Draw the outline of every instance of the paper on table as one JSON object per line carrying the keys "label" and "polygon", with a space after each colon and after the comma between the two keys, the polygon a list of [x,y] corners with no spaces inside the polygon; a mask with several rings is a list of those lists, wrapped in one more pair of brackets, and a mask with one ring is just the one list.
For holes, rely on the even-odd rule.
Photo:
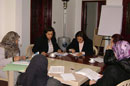
{"label": "paper on table", "polygon": [[100,74],[99,74],[96,72],[88,68],[84,68],[80,70],[75,73],[83,75],[87,77],[91,80],[95,80],[96,81],[100,78]]}
{"label": "paper on table", "polygon": [[64,73],[64,66],[50,66],[49,73]]}
{"label": "paper on table", "polygon": [[71,73],[66,73],[64,74],[60,74],[62,78],[66,81],[76,80],[74,75]]}
{"label": "paper on table", "polygon": [[61,53],[55,52],[54,54],[58,56],[67,56],[69,54],[67,53]]}
{"label": "paper on table", "polygon": [[29,65],[30,62],[28,61],[15,61],[17,62],[12,62],[12,64],[24,65]]}
{"label": "paper on table", "polygon": [[104,62],[103,61],[103,58],[101,57],[96,57],[98,58],[93,58],[94,60],[100,63]]}

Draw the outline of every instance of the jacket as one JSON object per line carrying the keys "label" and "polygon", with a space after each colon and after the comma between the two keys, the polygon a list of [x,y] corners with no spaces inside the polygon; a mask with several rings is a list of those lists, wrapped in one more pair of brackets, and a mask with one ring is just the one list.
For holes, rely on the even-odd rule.
{"label": "jacket", "polygon": [[[34,46],[32,50],[34,53],[39,52],[39,53],[44,52],[46,52],[47,54],[49,46],[48,45],[48,39],[44,37],[41,36],[41,37],[36,40],[34,44]],[[51,39],[54,50],[53,52],[57,52],[58,49],[60,49],[57,43],[55,38],[53,38]]]}
{"label": "jacket", "polygon": [[125,80],[130,79],[130,57],[129,59],[125,59],[121,60],[120,61],[116,60],[116,58],[112,50],[106,50],[106,52],[104,58],[104,63],[107,65],[103,73],[103,77],[99,79],[96,83],[97,84],[91,85],[94,86],[115,86]]}
{"label": "jacket", "polygon": [[[93,52],[93,44],[92,40],[91,40],[87,38],[88,39],[84,40],[84,44],[82,50],[82,52],[85,52],[85,55],[90,55],[91,57],[94,53]],[[75,39],[73,39],[71,43],[68,45],[67,50],[69,53],[69,49],[75,49],[76,52],[79,52],[79,44],[77,40]]]}

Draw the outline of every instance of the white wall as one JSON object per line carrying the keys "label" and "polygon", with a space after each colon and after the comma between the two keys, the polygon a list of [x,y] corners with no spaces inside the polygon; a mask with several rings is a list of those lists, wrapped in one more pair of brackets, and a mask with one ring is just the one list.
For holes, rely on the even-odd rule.
{"label": "white wall", "polygon": [[[63,36],[63,16],[64,18],[63,14],[64,12],[63,8],[63,4],[62,0],[51,0],[53,1],[52,5],[53,3],[52,8],[52,25],[55,29],[56,33],[56,36],[57,38]],[[72,39],[74,35],[75,29],[75,2],[77,1],[73,0],[70,0],[68,3],[67,12],[66,17],[67,15],[66,22],[67,22],[66,26],[67,28],[66,29],[65,36],[70,37]]]}
{"label": "white wall", "polygon": [[0,0],[0,14],[1,12],[0,17],[0,41],[6,33],[10,31],[15,31],[20,35],[21,39],[20,44],[22,44],[21,48],[20,46],[21,50],[21,55],[25,55],[25,48],[29,45],[30,41],[30,0]]}
{"label": "white wall", "polygon": [[122,0],[106,0],[106,4],[109,5],[122,5]]}

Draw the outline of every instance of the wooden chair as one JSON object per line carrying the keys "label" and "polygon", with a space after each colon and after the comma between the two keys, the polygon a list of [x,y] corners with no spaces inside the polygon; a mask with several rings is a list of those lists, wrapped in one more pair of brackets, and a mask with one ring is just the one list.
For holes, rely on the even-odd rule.
{"label": "wooden chair", "polygon": [[32,49],[34,45],[35,44],[31,44],[27,47],[26,51],[26,55],[27,57],[31,57],[33,54]]}
{"label": "wooden chair", "polygon": [[95,55],[96,57],[98,54],[98,50],[94,45],[93,48]]}
{"label": "wooden chair", "polygon": [[126,80],[122,82],[115,86],[130,86],[130,79],[129,79],[127,80]]}

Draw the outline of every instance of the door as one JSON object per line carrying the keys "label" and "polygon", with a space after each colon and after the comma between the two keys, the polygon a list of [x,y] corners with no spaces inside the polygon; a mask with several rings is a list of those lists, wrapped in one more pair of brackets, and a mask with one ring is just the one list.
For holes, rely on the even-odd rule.
{"label": "door", "polygon": [[130,0],[123,0],[123,18],[122,31],[122,35],[124,38],[126,40],[130,42]]}
{"label": "door", "polygon": [[31,44],[33,44],[35,40],[43,34],[43,30],[48,26],[51,26],[52,14],[52,0],[31,0]]}
{"label": "door", "polygon": [[94,30],[94,29],[98,27],[100,17],[101,7],[103,5],[105,5],[105,1],[83,1],[82,4],[82,18],[81,22],[82,20],[81,25],[81,30],[85,32],[88,37],[93,40]]}

